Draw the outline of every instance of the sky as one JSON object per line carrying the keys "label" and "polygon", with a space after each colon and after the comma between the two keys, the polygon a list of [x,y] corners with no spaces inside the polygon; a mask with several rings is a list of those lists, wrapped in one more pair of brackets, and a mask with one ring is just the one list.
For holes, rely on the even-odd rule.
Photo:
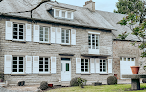
{"label": "sky", "polygon": [[[116,2],[118,2],[118,0],[93,0],[91,1],[95,2],[95,9],[98,10],[104,11],[113,12],[114,8],[115,9],[117,10],[116,6]],[[63,3],[64,3],[77,6],[83,7],[83,5],[84,5],[86,1],[90,1],[88,0],[56,0],[58,2]],[[52,1],[56,1],[54,0],[52,0]]]}

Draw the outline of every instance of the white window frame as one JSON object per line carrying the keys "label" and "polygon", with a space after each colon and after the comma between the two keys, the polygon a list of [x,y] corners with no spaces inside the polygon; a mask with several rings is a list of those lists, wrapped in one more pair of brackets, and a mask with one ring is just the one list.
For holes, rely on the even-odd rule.
{"label": "white window frame", "polygon": [[[25,24],[21,23],[17,23],[13,22],[13,23],[12,27],[13,25],[12,33],[12,39],[18,41],[24,41],[24,34],[25,28]],[[20,24],[23,25],[23,39],[18,39],[19,37],[19,26]],[[17,39],[15,39],[13,38],[14,34],[13,36],[14,28],[14,24],[17,24]]]}
{"label": "white window frame", "polygon": [[[61,29],[61,44],[71,45],[70,44],[70,36],[71,30],[69,29]],[[66,30],[69,30],[69,43],[66,43],[66,34]],[[64,30],[64,40],[65,42],[63,44],[62,41],[62,30]]]}
{"label": "white window frame", "polygon": [[[90,68],[89,67],[89,59],[85,58],[82,58],[81,57],[81,62],[82,60],[83,59],[84,61],[84,72],[82,72],[82,68],[81,69],[81,73],[89,73],[90,69],[89,71]],[[88,61],[88,72],[85,72],[85,59],[87,59]],[[82,67],[82,63],[81,66]]]}
{"label": "white window frame", "polygon": [[[95,50],[96,48],[96,36],[98,36],[98,50],[99,48],[99,34],[91,33],[90,31],[90,33],[88,31],[88,49],[92,49],[92,35],[95,35]],[[91,39],[91,48],[89,48],[89,34],[90,34],[91,38],[90,41]]]}
{"label": "white window frame", "polygon": [[[74,11],[69,11],[65,10],[55,9],[53,7],[54,11],[54,18],[62,19],[73,20],[74,17],[72,16],[74,15],[73,12]],[[56,11],[59,11],[59,16],[56,16]],[[62,17],[62,12],[65,12],[65,17]],[[68,13],[72,13],[71,14],[70,18],[68,18]]]}
{"label": "white window frame", "polygon": [[[25,64],[24,60],[24,56],[12,56],[12,74],[24,74],[24,62]],[[19,70],[19,57],[23,57],[23,72],[18,72]],[[13,61],[13,57],[17,57],[17,72],[13,72],[13,64],[14,66]]]}
{"label": "white window frame", "polygon": [[[47,27],[39,26],[41,27],[39,28],[43,27],[43,41],[40,41],[40,28],[39,30],[39,42],[44,43],[49,43],[50,42],[49,39],[49,27]],[[45,28],[48,28],[48,41],[45,41]]]}
{"label": "white window frame", "polygon": [[[102,60],[102,71],[100,71],[101,67],[100,69],[100,62],[99,63],[99,71],[100,73],[107,73],[107,60],[106,59],[100,59],[100,61]],[[105,60],[106,64],[105,63],[106,67],[106,71],[104,72],[103,69],[103,60]]]}
{"label": "white window frame", "polygon": [[[46,57],[39,57],[39,62],[40,62],[40,58],[43,58],[43,72],[40,72],[39,70],[40,75],[42,73],[48,73],[46,74],[50,73],[50,58]],[[45,72],[45,58],[48,58],[48,72]],[[40,65],[40,63],[38,64]],[[40,68],[39,67],[39,69],[40,69]]]}

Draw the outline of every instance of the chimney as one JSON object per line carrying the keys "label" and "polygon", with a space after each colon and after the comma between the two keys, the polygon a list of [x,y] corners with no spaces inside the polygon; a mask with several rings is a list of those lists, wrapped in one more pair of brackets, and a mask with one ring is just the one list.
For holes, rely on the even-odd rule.
{"label": "chimney", "polygon": [[91,0],[90,1],[86,1],[84,6],[83,7],[87,8],[92,11],[95,11],[95,2],[94,2]]}

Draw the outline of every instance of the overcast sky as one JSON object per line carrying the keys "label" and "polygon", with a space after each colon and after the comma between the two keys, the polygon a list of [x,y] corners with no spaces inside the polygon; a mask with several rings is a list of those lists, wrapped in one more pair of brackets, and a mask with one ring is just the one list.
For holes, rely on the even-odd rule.
{"label": "overcast sky", "polygon": [[[110,12],[114,12],[112,11],[117,8],[114,6],[117,4],[115,3],[119,1],[117,0],[91,0],[95,2],[96,10],[106,11]],[[90,1],[88,0],[56,0],[57,1],[61,3],[64,3],[74,5],[83,7],[83,5],[84,5],[86,1]],[[52,1],[56,1],[54,0],[52,0]]]}

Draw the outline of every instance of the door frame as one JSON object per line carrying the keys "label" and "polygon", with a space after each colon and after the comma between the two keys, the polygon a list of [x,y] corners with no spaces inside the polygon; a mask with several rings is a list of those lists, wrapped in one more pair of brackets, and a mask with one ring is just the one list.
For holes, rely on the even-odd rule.
{"label": "door frame", "polygon": [[[70,80],[71,80],[71,70],[72,68],[71,68],[71,60],[69,61],[68,60],[61,60],[61,64],[62,62],[68,62],[70,66],[69,69],[70,69]],[[62,66],[61,69],[63,69]],[[66,70],[66,67],[65,67],[65,70]],[[61,74],[62,77],[62,74]],[[61,71],[61,72],[63,72]],[[61,78],[61,79],[63,79]],[[61,81],[62,81],[62,80]]]}

